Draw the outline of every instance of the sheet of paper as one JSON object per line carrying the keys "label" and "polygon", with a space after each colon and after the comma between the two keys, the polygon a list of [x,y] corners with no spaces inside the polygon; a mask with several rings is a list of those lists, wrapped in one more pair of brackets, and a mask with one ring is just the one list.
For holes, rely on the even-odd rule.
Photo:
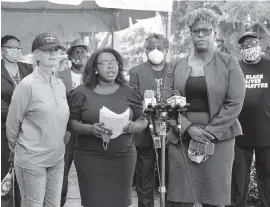
{"label": "sheet of paper", "polygon": [[99,121],[104,123],[106,127],[108,127],[112,128],[112,133],[111,139],[114,139],[123,133],[123,127],[127,125],[129,120],[130,113],[130,109],[128,108],[124,113],[120,114],[118,114],[114,112],[103,106],[100,110],[99,119]]}

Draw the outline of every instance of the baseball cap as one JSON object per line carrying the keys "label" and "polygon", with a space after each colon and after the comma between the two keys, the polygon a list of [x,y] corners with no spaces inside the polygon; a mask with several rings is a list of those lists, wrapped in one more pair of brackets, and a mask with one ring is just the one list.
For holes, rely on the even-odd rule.
{"label": "baseball cap", "polygon": [[244,33],[244,35],[243,36],[239,38],[238,43],[241,44],[244,40],[245,37],[254,37],[259,39],[259,35],[255,32],[252,32],[251,31]]}
{"label": "baseball cap", "polygon": [[71,44],[68,50],[67,51],[68,54],[71,52],[74,47],[80,46],[84,48],[84,49],[88,51],[88,46],[84,44],[82,40],[80,39],[75,39]]}
{"label": "baseball cap", "polygon": [[62,50],[64,50],[66,49],[62,46],[61,46],[59,41],[56,36],[54,36],[50,34],[43,32],[45,33],[42,33],[35,38],[32,44],[32,52],[37,49],[44,51],[49,50],[56,47]]}

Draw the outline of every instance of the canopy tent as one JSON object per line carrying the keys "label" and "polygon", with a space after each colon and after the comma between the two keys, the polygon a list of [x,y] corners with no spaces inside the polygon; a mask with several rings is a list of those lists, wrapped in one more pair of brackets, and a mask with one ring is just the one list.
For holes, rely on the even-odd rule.
{"label": "canopy tent", "polygon": [[[83,32],[112,32],[122,30],[129,27],[129,19],[143,19],[155,16],[155,11],[171,12],[172,8],[172,0],[97,0],[53,0],[45,1],[37,0],[33,1],[21,0],[6,0],[1,2],[2,36],[8,34],[17,36],[21,41],[24,51],[29,52],[31,43],[35,36],[44,31],[57,35],[62,43],[71,42],[74,38],[74,33]],[[78,5],[69,5],[72,3]],[[66,4],[58,4],[63,2]]]}

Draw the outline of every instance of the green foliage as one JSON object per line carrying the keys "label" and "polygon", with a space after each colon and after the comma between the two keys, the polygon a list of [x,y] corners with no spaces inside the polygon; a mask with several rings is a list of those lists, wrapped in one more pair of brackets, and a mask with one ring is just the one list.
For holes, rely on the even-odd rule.
{"label": "green foliage", "polygon": [[224,40],[224,47],[231,53],[235,55],[239,58],[241,57],[239,47],[237,41],[244,32],[248,30],[254,30],[261,36],[262,50],[265,50],[267,46],[270,46],[270,2],[266,2],[250,1],[244,3],[240,1],[228,1],[226,2],[218,1],[198,2],[183,1],[179,2],[174,2],[173,9],[174,7],[172,18],[172,30],[173,40],[171,44],[171,49],[172,59],[174,59],[181,53],[189,53],[192,49],[189,33],[185,25],[184,18],[187,13],[194,10],[202,7],[209,8],[213,10],[220,15],[219,23],[218,27],[219,29],[218,36]]}
{"label": "green foliage", "polygon": [[[172,20],[171,31],[170,44],[171,60],[179,59],[179,57],[192,52],[193,46],[191,41],[190,32],[186,24],[184,17],[190,12],[202,7],[211,9],[219,14],[218,31],[217,37],[224,40],[223,47],[223,51],[236,55],[240,60],[241,56],[239,46],[237,42],[238,40],[245,31],[250,30],[256,31],[261,37],[262,52],[270,45],[270,2],[256,1],[179,1],[175,1],[173,4]],[[134,66],[143,62],[143,54],[144,50],[143,45],[145,39],[149,34],[149,29],[142,27],[137,27],[129,33],[124,34],[120,41],[120,50],[124,57],[126,62],[126,68],[129,69]],[[166,19],[164,15],[162,20]]]}

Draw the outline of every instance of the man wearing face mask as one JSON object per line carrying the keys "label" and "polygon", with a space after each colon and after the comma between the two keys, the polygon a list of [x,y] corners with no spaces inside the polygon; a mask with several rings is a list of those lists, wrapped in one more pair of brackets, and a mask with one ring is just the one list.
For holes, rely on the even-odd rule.
{"label": "man wearing face mask", "polygon": [[58,78],[62,79],[62,80],[65,85],[68,92],[70,91],[79,85],[80,85],[81,81],[81,76],[84,71],[84,68],[86,63],[88,59],[89,58],[87,54],[89,50],[88,46],[84,44],[82,40],[78,39],[75,39],[71,44],[69,49],[67,50],[68,58],[71,62],[72,64],[71,68],[59,72],[57,76]]}
{"label": "man wearing face mask", "polygon": [[[33,69],[32,65],[20,62],[19,61],[21,57],[21,51],[20,40],[12,35],[7,35],[1,38],[1,51],[2,55],[1,66],[1,123],[2,121],[1,128],[1,181],[5,177],[9,170],[10,165],[9,161],[13,161],[10,155],[10,151],[6,134],[6,124],[5,124],[12,95],[15,88],[23,78],[32,73]],[[20,195],[19,188],[17,182],[15,182],[15,206],[20,206]],[[6,196],[2,197],[2,206],[5,206],[7,200],[10,200]]]}
{"label": "man wearing face mask", "polygon": [[270,206],[270,164],[269,160],[270,156],[270,91],[269,87],[270,83],[270,61],[261,56],[261,50],[259,36],[253,32],[247,32],[238,40],[243,58],[240,62],[240,64],[246,79],[246,95],[242,111],[239,118],[244,134],[236,138],[235,147],[235,157],[232,178],[232,203],[237,206],[246,207],[247,205],[247,198],[249,187],[251,165],[254,152],[255,150],[256,169],[260,206],[263,207]]}
{"label": "man wearing face mask", "polygon": [[[63,71],[60,71],[57,76],[58,78],[62,79],[62,80],[66,87],[66,89],[68,93],[79,85],[81,84],[81,77],[84,70],[85,65],[88,59],[88,58],[87,54],[89,50],[88,46],[84,44],[82,40],[78,39],[75,39],[71,44],[69,49],[67,50],[68,58],[71,62],[72,63],[72,67]],[[68,190],[68,179],[69,171],[73,161],[74,157],[74,147],[76,139],[76,135],[74,133],[70,134],[70,132],[67,132],[65,136],[67,140],[69,136],[69,140],[66,147],[65,156],[65,162],[63,182],[61,197],[61,206],[64,206],[65,203]]]}
{"label": "man wearing face mask", "polygon": [[[140,65],[135,67],[130,70],[130,78],[129,82],[130,86],[140,91],[143,97],[146,90],[154,90],[156,93],[156,98],[161,100],[161,96],[162,92],[163,84],[167,71],[169,64],[164,61],[167,51],[169,47],[169,42],[163,35],[153,33],[145,41],[145,50],[148,60]],[[137,192],[138,196],[138,207],[153,207],[154,205],[155,174],[155,157],[156,159],[152,138],[148,128],[142,132],[134,135],[134,139],[137,150],[137,161],[135,173],[136,187]]]}

